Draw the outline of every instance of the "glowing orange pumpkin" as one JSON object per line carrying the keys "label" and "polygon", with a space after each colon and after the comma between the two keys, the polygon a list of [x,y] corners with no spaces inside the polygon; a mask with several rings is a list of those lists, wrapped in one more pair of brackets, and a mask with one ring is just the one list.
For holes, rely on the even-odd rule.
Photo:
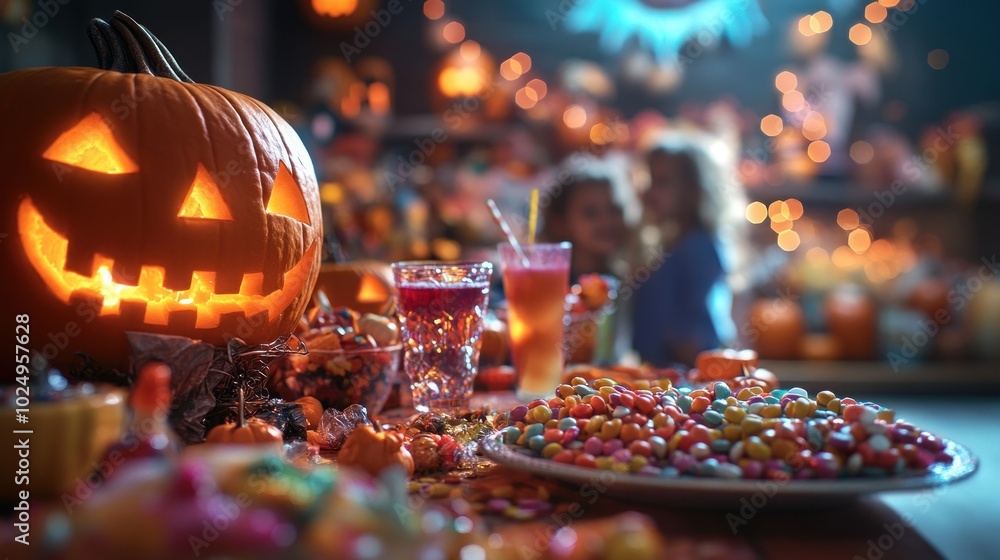
{"label": "glowing orange pumpkin", "polygon": [[309,156],[291,127],[260,101],[218,87],[192,83],[159,41],[127,15],[116,12],[110,24],[94,19],[89,30],[103,68],[35,68],[0,74],[0,118],[7,134],[18,140],[5,143],[0,162],[7,175],[0,197],[0,231],[12,233],[0,245],[0,265],[8,276],[6,304],[31,314],[33,348],[57,365],[68,363],[74,351],[85,351],[107,367],[121,367],[125,358],[125,330],[182,335],[220,345],[235,335],[251,343],[268,342],[293,329],[309,300],[321,258],[321,218],[317,185]]}

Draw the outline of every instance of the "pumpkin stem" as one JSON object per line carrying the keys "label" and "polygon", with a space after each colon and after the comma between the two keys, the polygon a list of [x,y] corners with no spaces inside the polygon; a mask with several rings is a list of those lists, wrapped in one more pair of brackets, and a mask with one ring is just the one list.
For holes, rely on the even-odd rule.
{"label": "pumpkin stem", "polygon": [[189,83],[194,83],[184,72],[167,48],[146,28],[127,15],[119,11],[115,11],[110,23],[95,17],[89,24],[88,34],[97,54],[100,68],[125,73],[143,73]]}
{"label": "pumpkin stem", "polygon": [[238,389],[238,427],[241,428],[246,426],[245,413],[245,404],[244,389],[241,383]]}

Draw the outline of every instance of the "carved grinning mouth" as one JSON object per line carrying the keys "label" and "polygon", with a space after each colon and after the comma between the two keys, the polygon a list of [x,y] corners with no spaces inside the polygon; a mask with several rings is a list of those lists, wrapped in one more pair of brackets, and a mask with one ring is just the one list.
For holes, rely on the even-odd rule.
{"label": "carved grinning mouth", "polygon": [[75,297],[101,300],[99,316],[120,315],[123,306],[145,306],[143,323],[151,325],[167,325],[171,314],[196,312],[195,329],[219,327],[221,315],[238,312],[248,317],[267,311],[269,321],[280,315],[304,289],[318,244],[314,241],[297,263],[284,273],[283,287],[266,295],[260,295],[264,273],[245,273],[238,294],[219,294],[214,292],[216,271],[194,271],[191,286],[188,290],[173,290],[163,287],[164,267],[142,266],[136,286],[113,282],[111,272],[115,261],[100,254],[95,256],[95,273],[89,277],[65,270],[68,240],[48,226],[29,197],[21,201],[18,211],[18,226],[25,254],[48,288],[67,305]]}

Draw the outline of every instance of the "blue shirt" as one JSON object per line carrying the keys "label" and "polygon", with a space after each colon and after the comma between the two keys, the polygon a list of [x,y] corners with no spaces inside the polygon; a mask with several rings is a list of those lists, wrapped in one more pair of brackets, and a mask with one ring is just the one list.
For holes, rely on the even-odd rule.
{"label": "blue shirt", "polygon": [[[721,342],[735,339],[736,329],[731,316],[732,295],[725,278],[726,272],[715,241],[711,235],[699,228],[685,234],[660,266],[649,274],[649,278],[636,289],[633,319],[633,347],[645,361],[661,367],[676,363],[677,358],[671,355],[671,349],[681,343],[693,343],[701,350],[717,348]],[[645,276],[638,268],[633,274],[637,283]]]}

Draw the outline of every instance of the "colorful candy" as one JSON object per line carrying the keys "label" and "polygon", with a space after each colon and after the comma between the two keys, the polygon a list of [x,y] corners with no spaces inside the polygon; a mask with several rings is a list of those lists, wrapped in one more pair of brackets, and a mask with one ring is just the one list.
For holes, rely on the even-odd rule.
{"label": "colorful candy", "polygon": [[691,476],[752,479],[829,478],[861,476],[884,476],[924,472],[935,463],[952,461],[943,440],[896,419],[893,410],[822,391],[813,398],[802,388],[766,391],[757,385],[735,389],[720,381],[692,390],[655,382],[632,388],[603,377],[588,384],[583,378],[576,378],[556,388],[555,397],[520,406],[496,418],[496,426],[503,429],[503,442],[526,454],[583,467],[654,476]]}

